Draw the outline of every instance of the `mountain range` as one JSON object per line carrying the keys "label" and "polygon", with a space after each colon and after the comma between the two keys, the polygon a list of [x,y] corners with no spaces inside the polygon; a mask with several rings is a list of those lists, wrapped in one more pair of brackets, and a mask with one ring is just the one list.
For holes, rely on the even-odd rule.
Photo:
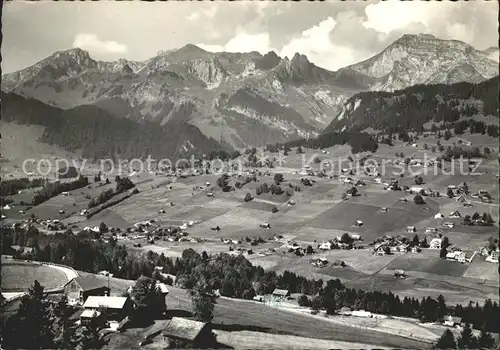
{"label": "mountain range", "polygon": [[162,126],[157,130],[166,130],[168,125],[194,126],[188,131],[196,133],[196,139],[200,139],[196,128],[209,140],[215,141],[228,149],[263,145],[317,136],[339,116],[344,115],[350,98],[360,92],[373,90],[390,92],[418,84],[450,84],[464,81],[477,83],[498,75],[498,47],[482,51],[457,40],[442,40],[427,34],[403,36],[376,55],[362,62],[351,65],[334,72],[318,67],[298,52],[290,59],[271,52],[263,55],[256,52],[241,53],[209,52],[190,44],[179,49],[164,51],[146,61],[139,62],[122,59],[114,62],[104,62],[93,59],[87,52],[78,48],[57,52],[28,68],[2,76],[2,91],[38,100],[60,110],[68,110],[84,106],[88,112],[102,110],[98,113],[145,124]]}

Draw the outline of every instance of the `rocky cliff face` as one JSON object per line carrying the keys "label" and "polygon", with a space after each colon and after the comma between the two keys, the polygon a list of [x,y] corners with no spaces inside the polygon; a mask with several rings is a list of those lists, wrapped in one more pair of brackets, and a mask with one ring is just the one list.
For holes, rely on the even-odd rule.
{"label": "rocky cliff face", "polygon": [[462,42],[454,40],[443,40],[427,34],[405,35],[378,54],[367,60],[347,67],[340,70],[344,75],[351,71],[362,75],[357,79],[365,79],[366,87],[371,90],[392,91],[405,88],[412,85],[441,83],[450,84],[462,81],[477,82],[485,80],[498,74],[498,63],[491,59],[494,55],[494,50],[486,52],[477,50],[471,46]]}
{"label": "rocky cliff face", "polygon": [[316,135],[342,113],[344,102],[355,93],[367,90],[391,91],[416,84],[431,83],[451,83],[459,81],[479,82],[498,73],[498,65],[492,58],[498,50],[479,51],[462,42],[441,40],[428,35],[405,35],[380,53],[367,60],[333,72],[318,67],[309,61],[307,57],[298,53],[290,59],[279,57],[274,51],[263,55],[256,52],[242,53],[210,53],[194,45],[188,45],[177,50],[164,51],[144,62],[137,62],[122,59],[114,62],[103,62],[95,60],[85,51],[79,49],[57,52],[29,68],[2,76],[2,89],[28,97],[32,97],[54,106],[65,109],[87,104],[95,105],[117,116],[140,121],[144,120],[156,122],[162,125],[172,120],[181,120],[197,126],[205,135],[236,147],[256,146]]}

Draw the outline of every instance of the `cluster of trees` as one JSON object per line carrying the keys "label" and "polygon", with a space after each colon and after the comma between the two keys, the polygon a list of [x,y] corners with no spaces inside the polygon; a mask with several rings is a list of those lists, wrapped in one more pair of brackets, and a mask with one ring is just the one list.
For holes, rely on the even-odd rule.
{"label": "cluster of trees", "polygon": [[497,137],[499,136],[499,129],[498,125],[486,124],[482,121],[478,121],[471,119],[463,120],[455,123],[454,130],[455,135],[463,134],[468,129],[472,134],[476,133],[487,134],[488,136]]}
{"label": "cluster of trees", "polygon": [[495,341],[491,334],[490,334],[483,329],[478,337],[475,336],[469,324],[466,324],[463,329],[461,333],[456,340],[452,332],[448,329],[446,329],[436,343],[434,348],[439,349],[447,349],[445,350],[454,349],[490,349],[494,347]]}
{"label": "cluster of trees", "polygon": [[217,180],[217,184],[221,189],[224,192],[228,192],[234,189],[233,187],[229,185],[229,176],[228,174],[224,174],[222,175]]}
{"label": "cluster of trees", "polygon": [[256,182],[257,180],[257,176],[255,175],[251,176],[253,177],[248,176],[247,175],[243,181],[244,182],[236,181],[234,186],[236,189],[240,189],[245,185],[253,181]]}
{"label": "cluster of trees", "polygon": [[67,166],[69,167],[64,166],[64,167],[59,168],[57,174],[58,178],[74,178],[78,176],[78,172],[76,168],[73,166]]}
{"label": "cluster of trees", "polygon": [[432,120],[436,122],[442,122],[453,129],[453,124],[457,122],[461,115],[471,117],[477,110],[476,105],[470,105],[466,100],[472,98],[483,103],[482,113],[488,115],[499,116],[498,92],[498,76],[477,84],[467,83],[424,85],[417,85],[401,90],[390,92],[375,91],[371,92],[361,92],[351,97],[347,102],[353,104],[358,100],[359,106],[351,112],[350,117],[333,121],[326,130],[339,130],[346,125],[349,130],[362,130],[369,127],[386,132],[394,133],[412,131],[420,132],[424,131],[424,124]]}
{"label": "cluster of trees", "polygon": [[93,320],[87,326],[78,326],[70,317],[76,310],[66,304],[68,299],[64,296],[58,303],[49,301],[43,287],[37,280],[22,299],[18,312],[6,320],[3,331],[2,347],[9,349],[74,349],[78,348],[89,349],[100,348],[103,344],[99,337],[99,324]]}
{"label": "cluster of trees", "polygon": [[114,191],[111,189],[104,191],[95,199],[91,199],[88,205],[88,208],[92,208],[102,204],[106,202],[115,196],[126,191],[135,187],[135,184],[127,177],[121,177],[117,175],[115,179],[116,183],[116,187]]}
{"label": "cluster of trees", "polygon": [[115,194],[115,192],[111,189],[107,189],[109,190],[104,191],[95,199],[93,198],[89,201],[88,208],[92,208],[105,202],[112,198]]}
{"label": "cluster of trees", "polygon": [[69,230],[65,233],[57,233],[53,235],[46,235],[41,233],[34,227],[23,229],[15,229],[2,227],[3,243],[2,254],[15,255],[10,247],[15,241],[19,245],[33,248],[32,253],[26,259],[63,264],[82,271],[94,273],[104,270],[109,271],[119,278],[136,279],[142,275],[151,277],[156,261],[150,256],[133,257],[127,253],[125,246],[117,244],[116,239],[110,239],[107,244],[102,239],[95,240],[95,237],[82,231],[75,235]]}
{"label": "cluster of trees", "polygon": [[[201,158],[202,153],[218,152],[223,150],[231,151],[227,145],[222,145],[212,138],[208,138],[195,126],[175,117],[164,125],[149,121],[136,122],[130,119],[117,117],[104,110],[92,105],[86,105],[64,110],[43,103],[37,100],[23,97],[17,94],[1,92],[3,119],[7,122],[15,122],[26,125],[40,125],[46,127],[40,141],[60,146],[68,151],[82,150],[82,156],[89,159],[106,159],[110,157],[121,159],[145,158],[150,154],[152,158],[159,159],[167,158],[174,160],[191,155]],[[195,146],[187,155],[181,145],[187,139]]]}
{"label": "cluster of trees", "polygon": [[475,212],[472,216],[472,218],[470,215],[466,215],[463,220],[463,224],[469,226],[475,225],[474,221],[477,220],[481,219],[482,220],[484,225],[493,225],[494,221],[490,213],[485,212],[481,215],[477,212]]}
{"label": "cluster of trees", "polygon": [[31,188],[42,187],[47,180],[43,178],[27,179],[29,178],[21,178],[19,179],[9,179],[0,181],[0,195],[1,197],[13,195],[17,194],[19,190],[22,190]]}
{"label": "cluster of trees", "polygon": [[78,179],[74,181],[70,182],[66,182],[62,183],[58,181],[54,182],[46,182],[41,190],[37,192],[34,196],[32,200],[33,205],[38,205],[62,193],[63,192],[70,191],[84,187],[88,185],[89,181],[87,177],[80,175]]}
{"label": "cluster of trees", "polygon": [[425,201],[422,195],[418,193],[414,196],[413,201],[414,203],[419,205],[424,204],[425,204]]}
{"label": "cluster of trees", "polygon": [[132,287],[129,295],[134,303],[135,309],[131,319],[136,323],[138,323],[150,321],[156,317],[160,316],[165,312],[167,307],[164,296],[161,293],[154,279],[146,276],[140,276]]}
{"label": "cluster of trees", "polygon": [[[287,156],[291,149],[287,144],[283,145],[283,146],[278,143],[274,144],[276,145],[266,145],[266,150],[272,153],[276,153],[281,151],[282,150],[284,155]],[[298,150],[297,153],[300,153]]]}
{"label": "cluster of trees", "polygon": [[478,147],[470,147],[464,148],[456,146],[452,147],[448,146],[442,156],[442,159],[446,161],[451,161],[451,159],[457,159],[461,157],[466,158],[475,158],[484,157],[483,153],[482,153]]}
{"label": "cluster of trees", "polygon": [[[285,191],[281,186],[274,183],[268,186],[267,183],[262,183],[261,185],[256,188],[256,194],[259,195],[267,193],[270,193],[274,195],[280,195],[286,192],[287,193],[290,197],[293,193],[291,188]],[[296,186],[294,188],[296,191],[300,191],[300,187]],[[294,186],[292,185],[289,187],[293,187]]]}
{"label": "cluster of trees", "polygon": [[206,158],[211,161],[211,160],[218,159],[225,161],[234,159],[238,158],[241,154],[238,150],[232,151],[228,151],[223,149],[221,150],[216,150],[209,152],[206,154]]}

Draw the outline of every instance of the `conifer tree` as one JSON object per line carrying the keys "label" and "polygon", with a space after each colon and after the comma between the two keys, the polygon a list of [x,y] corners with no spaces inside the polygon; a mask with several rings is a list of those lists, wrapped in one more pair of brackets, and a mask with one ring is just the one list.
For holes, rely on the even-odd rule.
{"label": "conifer tree", "polygon": [[446,329],[438,340],[434,347],[437,349],[454,349],[456,348],[456,344],[453,333],[448,329]]}
{"label": "conifer tree", "polygon": [[466,323],[460,335],[457,340],[457,346],[461,349],[472,349],[476,347],[477,345],[477,340],[475,336],[473,334],[470,324]]}

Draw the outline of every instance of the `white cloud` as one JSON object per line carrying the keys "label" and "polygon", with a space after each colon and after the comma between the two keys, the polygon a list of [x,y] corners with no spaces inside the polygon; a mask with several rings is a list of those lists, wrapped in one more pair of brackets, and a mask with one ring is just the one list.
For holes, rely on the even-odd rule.
{"label": "white cloud", "polygon": [[224,46],[222,45],[201,44],[199,44],[195,45],[203,49],[204,50],[211,52],[221,52],[225,51]]}
{"label": "white cloud", "polygon": [[115,53],[123,53],[127,51],[127,46],[119,43],[115,41],[108,41],[99,39],[97,35],[93,34],[84,33],[80,33],[75,36],[73,47],[78,47],[82,49],[86,50],[92,53],[104,54]]}
{"label": "white cloud", "polygon": [[228,41],[226,44],[222,45],[198,44],[199,47],[211,52],[219,52],[223,51],[230,52],[248,52],[255,51],[259,52],[263,54],[273,50],[270,45],[270,41],[269,34],[265,33],[251,34],[241,32]]}
{"label": "white cloud", "polygon": [[448,37],[451,38],[469,43],[473,41],[474,35],[474,31],[470,30],[470,29],[467,25],[460,23],[453,23],[446,27]]}
{"label": "white cloud", "polygon": [[207,8],[202,10],[202,13],[209,18],[214,18],[217,12],[217,7],[212,5]]}
{"label": "white cloud", "polygon": [[199,11],[192,12],[191,14],[186,17],[190,21],[195,21],[199,20],[201,16],[203,16],[209,19],[213,19],[217,13],[217,7],[213,6],[208,7],[200,9]]}
{"label": "white cloud", "polygon": [[330,31],[335,27],[336,21],[330,17],[316,25],[302,32],[300,36],[293,39],[286,45],[282,48],[281,53],[282,56],[286,56],[290,58],[297,52],[307,55],[317,55],[320,53],[331,50],[331,44],[329,36]]}
{"label": "white cloud", "polygon": [[194,21],[198,20],[200,16],[199,12],[195,12],[191,13],[188,17],[187,15],[187,18],[189,21]]}
{"label": "white cloud", "polygon": [[335,45],[330,41],[330,33],[337,23],[331,16],[317,25],[302,32],[301,36],[293,39],[281,49],[280,56],[286,56],[290,58],[297,52],[306,55],[310,61],[324,68],[335,70],[353,62],[353,52],[351,48],[345,46]]}
{"label": "white cloud", "polygon": [[427,26],[438,18],[447,14],[446,10],[447,4],[442,2],[425,2],[417,1],[413,2],[391,1],[385,1],[374,4],[370,4],[365,8],[365,12],[367,19],[363,24],[365,28],[370,28],[380,32],[387,34],[394,30],[402,29],[414,23],[422,23]]}
{"label": "white cloud", "polygon": [[270,45],[270,41],[269,34],[266,33],[254,34],[241,33],[236,36],[228,41],[225,46],[225,49],[230,52],[244,52],[257,51],[262,53],[266,53],[271,50]]}

